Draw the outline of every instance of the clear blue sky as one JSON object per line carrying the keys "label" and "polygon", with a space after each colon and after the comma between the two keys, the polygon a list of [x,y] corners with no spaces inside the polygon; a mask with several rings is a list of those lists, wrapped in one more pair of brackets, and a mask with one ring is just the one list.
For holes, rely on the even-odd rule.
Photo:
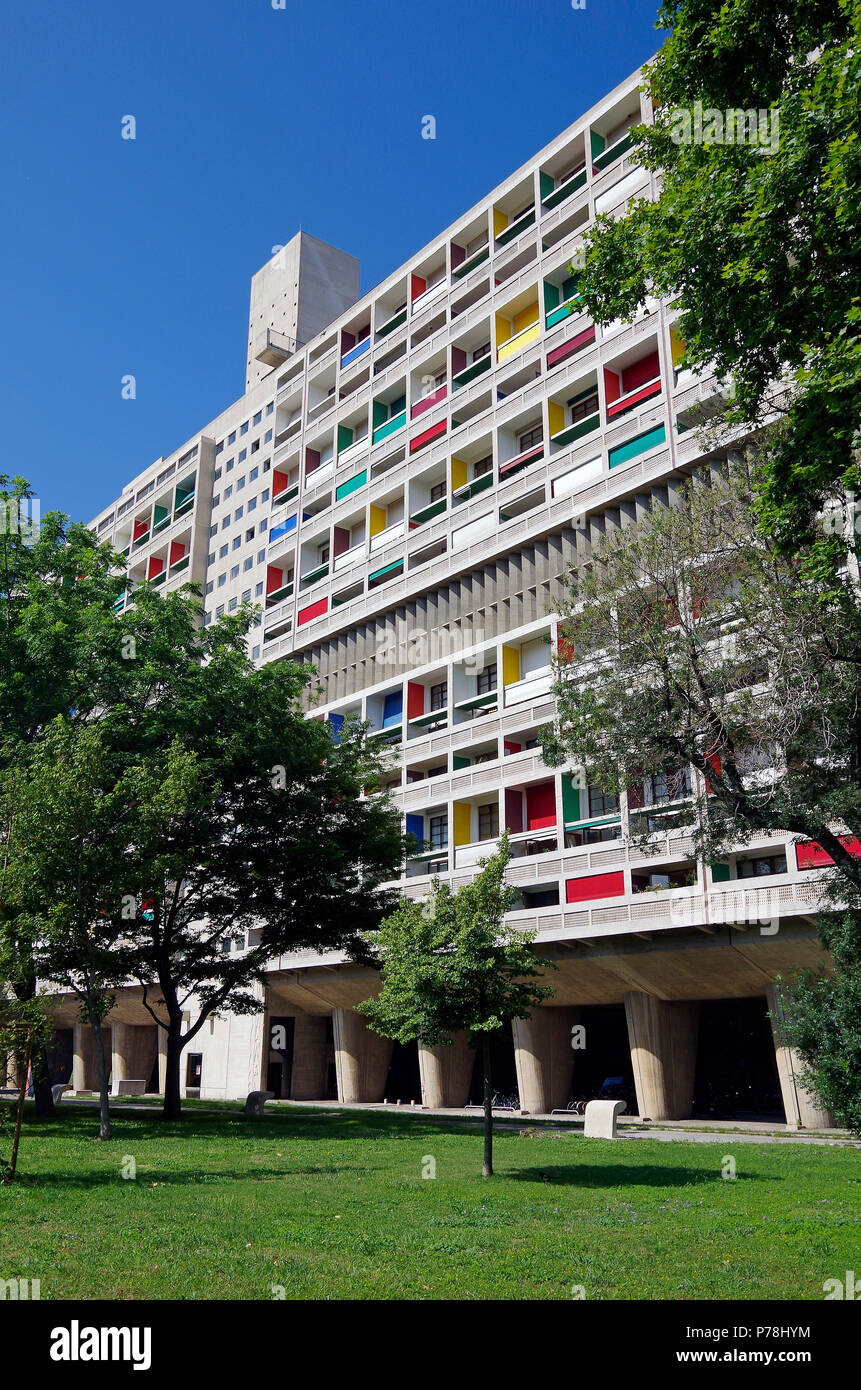
{"label": "clear blue sky", "polygon": [[[662,41],[654,26],[658,0],[587,0],[583,11],[564,0],[287,0],[283,11],[267,0],[4,0],[0,128],[5,158],[2,178],[0,400],[6,445],[0,471],[29,477],[45,511],[55,506],[84,521],[109,502],[130,476],[171,451],[243,392],[250,276],[301,226],[361,259],[363,292],[371,288],[650,56]],[[421,117],[436,116],[437,140],[421,140]],[[137,399],[121,399],[121,377],[136,377]],[[124,115],[136,118],[136,140],[120,139]]]}

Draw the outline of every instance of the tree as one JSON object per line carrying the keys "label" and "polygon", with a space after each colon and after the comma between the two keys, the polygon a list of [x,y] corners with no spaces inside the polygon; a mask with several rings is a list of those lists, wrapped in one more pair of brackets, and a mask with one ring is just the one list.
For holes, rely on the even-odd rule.
{"label": "tree", "polygon": [[381,993],[357,1006],[376,1032],[404,1043],[415,1039],[429,1046],[451,1045],[451,1034],[469,1029],[471,1047],[481,1046],[484,1075],[484,1134],[483,1177],[492,1176],[492,1118],[491,1035],[512,1018],[528,1017],[532,1009],[553,993],[552,987],[536,983],[552,964],[529,950],[535,935],[505,923],[505,915],[511,908],[515,894],[505,883],[505,868],[510,858],[507,831],[473,882],[453,892],[449,885],[433,881],[431,895],[423,905],[407,899],[368,938],[378,955],[382,976]]}
{"label": "tree", "polygon": [[[32,491],[24,479],[0,475],[0,977],[20,1002],[35,1000],[38,985],[29,926],[9,901],[7,882],[10,844],[27,751],[58,715],[82,722],[117,689],[123,674],[112,606],[124,586],[117,569],[117,557],[90,532],[54,511],[39,520]],[[44,1036],[40,1033],[34,1040],[33,1073],[37,1116],[54,1113]]]}
{"label": "tree", "polygon": [[362,931],[377,924],[394,902],[379,886],[396,875],[404,855],[399,815],[384,798],[363,796],[363,788],[380,774],[380,761],[361,730],[350,726],[336,743],[328,723],[306,719],[301,703],[312,679],[311,670],[286,661],[256,670],[245,653],[250,609],[205,629],[199,625],[200,604],[192,592],[137,591],[134,611],[114,624],[114,640],[127,654],[124,682],[87,725],[53,729],[30,759],[31,783],[14,847],[23,900],[29,892],[35,953],[41,975],[76,991],[98,1036],[112,987],[137,985],[144,1009],[166,1036],[165,1115],[180,1115],[180,1053],[212,1014],[260,1010],[260,984],[271,959],[304,947],[364,953]]}
{"label": "tree", "polygon": [[[733,429],[770,423],[761,440],[764,469],[757,511],[784,548],[820,541],[808,558],[816,564],[823,540],[811,524],[818,508],[836,489],[861,493],[858,428],[861,417],[861,211],[861,6],[854,0],[666,0],[657,23],[670,35],[645,74],[654,109],[654,125],[637,128],[635,156],[661,179],[656,201],[640,200],[619,220],[603,215],[588,236],[582,287],[586,305],[599,322],[631,318],[649,294],[675,300],[681,312],[677,326],[686,345],[683,365],[697,370],[714,369],[729,391],[723,421]],[[736,134],[750,129],[746,112],[753,113],[756,144]]]}
{"label": "tree", "polygon": [[[546,761],[580,765],[588,781],[627,796],[629,834],[642,847],[653,843],[654,830],[678,828],[693,836],[697,853],[710,862],[769,831],[788,831],[799,840],[817,842],[834,861],[822,884],[821,938],[834,957],[834,975],[799,987],[791,1017],[806,1021],[797,1034],[812,1063],[816,1089],[847,1123],[857,1122],[860,1067],[843,1090],[823,1083],[833,1066],[845,1077],[845,1058],[859,1050],[844,1026],[855,994],[861,938],[861,864],[851,838],[861,834],[861,591],[847,568],[834,565],[824,591],[803,547],[788,554],[757,526],[750,510],[757,478],[740,462],[724,476],[704,471],[678,494],[675,506],[657,506],[640,522],[602,537],[588,563],[572,574],[562,613],[556,671],[557,720],[542,736]],[[811,1026],[829,1009],[829,1029]]]}

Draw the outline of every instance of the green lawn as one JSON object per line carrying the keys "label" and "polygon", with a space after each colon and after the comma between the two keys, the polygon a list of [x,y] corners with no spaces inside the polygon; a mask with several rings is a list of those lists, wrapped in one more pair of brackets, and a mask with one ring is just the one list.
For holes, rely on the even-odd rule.
{"label": "green lawn", "polygon": [[[735,1144],[729,1135],[716,1144],[635,1140],[596,1141],[568,1132],[538,1137],[500,1131],[495,1144],[496,1177],[480,1179],[481,1134],[458,1125],[369,1112],[331,1112],[287,1108],[256,1122],[228,1109],[209,1115],[192,1109],[180,1124],[116,1109],[114,1141],[104,1146],[93,1140],[96,1113],[65,1105],[53,1121],[25,1124],[16,1185],[0,1189],[0,1278],[40,1278],[42,1298],[270,1299],[279,1284],[287,1298],[489,1298],[570,1299],[575,1284],[591,1299],[822,1299],[824,1280],[861,1268],[861,1153],[847,1148]],[[720,1177],[724,1154],[737,1160],[736,1181]],[[137,1180],[123,1180],[120,1167],[128,1155],[137,1163]],[[436,1161],[436,1179],[421,1177],[426,1155]]]}

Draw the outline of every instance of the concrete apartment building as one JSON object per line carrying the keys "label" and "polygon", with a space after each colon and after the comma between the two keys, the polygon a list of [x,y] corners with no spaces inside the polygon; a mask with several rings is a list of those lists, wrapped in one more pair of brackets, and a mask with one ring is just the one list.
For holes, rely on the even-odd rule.
{"label": "concrete apartment building", "polygon": [[[704,454],[690,411],[716,396],[716,382],[678,370],[683,348],[667,303],[651,302],[635,321],[599,328],[581,308],[569,267],[597,213],[621,213],[631,198],[656,194],[655,180],[630,157],[630,126],[651,116],[636,73],[373,290],[360,298],[356,260],[302,232],[252,279],[246,393],[192,439],[136,476],[92,524],[128,558],[128,604],[138,584],[202,583],[208,622],[247,599],[261,606],[249,647],[257,663],[295,657],[317,666],[325,695],[312,715],[338,725],[355,713],[400,754],[388,786],[410,829],[431,847],[406,864],[400,890],[412,897],[427,894],[434,874],[462,885],[507,826],[514,851],[508,877],[521,896],[513,920],[537,931],[538,948],[557,962],[554,999],[495,1042],[495,1082],[534,1114],[596,1092],[611,1075],[632,1084],[642,1117],[759,1113],[792,1123],[828,1124],[798,1085],[796,1059],[773,1041],[768,1015],[777,975],[820,960],[814,925],[816,850],[776,834],[710,870],[694,860],[690,837],[655,830],[658,853],[649,859],[625,843],[629,809],[661,810],[691,788],[650,779],[621,802],[542,762],[537,730],[553,716],[550,662],[563,575],[605,531],[630,523],[667,498],[694,466],[721,466],[721,454]],[[448,1049],[394,1046],[369,1031],[354,1006],[374,990],[374,974],[338,956],[273,959],[259,1016],[211,1020],[195,1041],[184,1072],[188,1092],[207,1098],[235,1098],[261,1086],[282,1097],[463,1105],[481,1082],[464,1038]],[[159,1081],[157,1032],[132,990],[121,993],[110,1021],[114,1087],[128,1077]],[[57,1005],[57,1075],[81,1089],[94,1084],[91,1042],[71,1003]],[[571,1048],[575,1023],[586,1026],[586,1050]]]}

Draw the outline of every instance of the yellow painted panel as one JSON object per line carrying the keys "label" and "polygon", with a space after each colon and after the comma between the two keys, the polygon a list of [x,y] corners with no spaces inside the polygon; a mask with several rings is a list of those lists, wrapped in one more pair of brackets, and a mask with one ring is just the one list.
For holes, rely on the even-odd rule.
{"label": "yellow painted panel", "polygon": [[527,346],[538,338],[540,333],[540,323],[536,323],[531,328],[499,349],[497,356],[498,362],[502,362],[521,351]]}
{"label": "yellow painted panel", "polygon": [[370,507],[369,530],[370,536],[374,536],[386,529],[386,509],[372,504]]}
{"label": "yellow painted panel", "polygon": [[511,324],[510,320],[499,314],[496,314],[496,342],[498,346],[505,342],[511,337],[512,333]]}
{"label": "yellow painted panel", "polygon": [[453,811],[454,845],[458,846],[470,843],[471,835],[471,808],[468,803],[457,802],[453,803]]}
{"label": "yellow painted panel", "polygon": [[671,351],[672,363],[674,367],[682,360],[686,349],[686,343],[684,339],[675,327],[670,327],[670,334]]}
{"label": "yellow painted panel", "polygon": [[519,649],[509,646],[503,646],[502,650],[503,664],[503,685],[506,686],[520,680],[520,654]]}
{"label": "yellow painted panel", "polygon": [[451,486],[453,491],[465,486],[468,481],[468,464],[463,460],[456,457],[452,457],[451,462]]}
{"label": "yellow painted panel", "polygon": [[538,320],[539,316],[539,308],[537,301],[520,312],[515,316],[513,326],[515,334],[519,333]]}
{"label": "yellow painted panel", "polygon": [[493,209],[493,218],[494,236],[497,237],[506,229],[509,223],[509,218],[507,214],[496,208]]}
{"label": "yellow painted panel", "polygon": [[552,400],[548,400],[548,407],[549,433],[551,437],[562,431],[565,426],[565,414],[564,407]]}

